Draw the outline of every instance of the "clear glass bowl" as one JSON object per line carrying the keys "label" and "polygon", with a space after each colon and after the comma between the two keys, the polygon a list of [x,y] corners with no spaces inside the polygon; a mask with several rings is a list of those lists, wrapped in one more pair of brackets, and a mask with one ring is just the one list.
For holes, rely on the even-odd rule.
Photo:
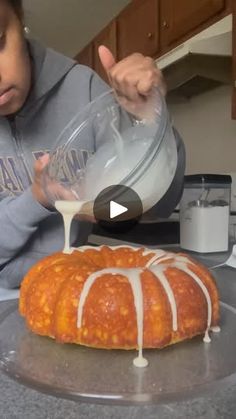
{"label": "clear glass bowl", "polygon": [[158,202],[168,189],[173,179],[177,165],[177,154],[175,137],[170,123],[165,101],[158,89],[154,89],[151,93],[138,104],[134,105],[127,100],[116,98],[113,89],[107,92],[86,106],[82,112],[77,113],[58,138],[56,146],[50,155],[50,161],[44,172],[43,186],[46,194],[54,206],[56,200],[76,200],[86,202],[93,202],[101,191],[112,185],[124,185],[133,189],[142,200],[144,211],[148,210]]}

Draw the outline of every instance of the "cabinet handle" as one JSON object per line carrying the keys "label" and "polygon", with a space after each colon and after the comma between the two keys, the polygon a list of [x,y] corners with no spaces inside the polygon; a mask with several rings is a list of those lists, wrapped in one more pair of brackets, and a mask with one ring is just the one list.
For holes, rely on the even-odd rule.
{"label": "cabinet handle", "polygon": [[151,32],[150,31],[147,35],[148,39],[152,39],[153,37],[153,33]]}
{"label": "cabinet handle", "polygon": [[169,25],[167,21],[165,19],[162,24],[162,25],[164,29],[168,29],[169,27]]}

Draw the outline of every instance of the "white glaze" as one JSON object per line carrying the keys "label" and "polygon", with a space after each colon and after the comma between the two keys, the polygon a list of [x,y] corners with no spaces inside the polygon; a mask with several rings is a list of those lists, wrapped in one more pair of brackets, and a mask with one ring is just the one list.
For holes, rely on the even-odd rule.
{"label": "white glaze", "polygon": [[209,330],[208,327],[205,333],[205,335],[203,339],[204,343],[211,343],[211,339],[209,335]]}
{"label": "white glaze", "polygon": [[221,332],[221,328],[218,326],[214,326],[209,329],[214,333],[220,333]]}
{"label": "white glaze", "polygon": [[153,253],[156,255],[154,256],[160,257],[164,255],[165,253],[166,255],[166,252],[160,249],[154,249],[148,248],[144,248],[143,252],[143,256],[147,256]]}
{"label": "white glaze", "polygon": [[181,255],[175,254],[171,252],[164,252],[163,250],[163,254],[160,256],[155,256],[149,260],[146,266],[147,267],[149,267],[155,265],[160,264],[169,260],[173,259],[174,262],[181,262],[191,264],[193,264],[193,262],[186,257],[185,257]]}
{"label": "white glaze", "polygon": [[124,149],[123,139],[115,125],[115,124],[117,121],[117,117],[115,117],[111,122],[110,124],[114,134],[113,137],[115,144],[115,146],[117,151],[118,159],[122,162],[125,160]]}
{"label": "white glaze", "polygon": [[[111,246],[102,245],[100,246],[93,246],[85,245],[77,248],[73,248],[73,250],[80,251],[80,252],[84,252],[84,251],[89,249],[96,250],[101,250],[101,248],[108,247],[110,248],[108,249],[114,250],[122,248],[127,249],[125,248],[132,250],[137,251],[139,250],[138,246],[136,249],[134,246],[127,245]],[[147,252],[150,253],[150,252],[151,251]]]}
{"label": "white glaze", "polygon": [[194,280],[199,286],[203,292],[205,296],[207,303],[208,310],[207,327],[206,333],[204,338],[204,342],[209,342],[210,338],[208,332],[211,325],[212,319],[212,305],[210,296],[208,291],[205,285],[196,274],[186,267],[181,263],[176,263],[175,266],[177,267],[188,274],[188,275],[194,279]]}
{"label": "white glaze", "polygon": [[[131,269],[131,273],[128,279],[131,285],[133,293],[137,320],[137,325],[138,339],[137,339],[139,354],[137,358],[135,358],[133,362],[136,367],[145,367],[148,365],[148,361],[143,357],[143,327],[144,321],[143,298],[143,294],[141,280],[141,273],[140,269]],[[127,277],[127,273],[125,273],[125,277]]]}
{"label": "white glaze", "polygon": [[150,268],[151,266],[159,264],[163,262],[163,260],[170,259],[169,255],[168,257],[163,257],[163,253],[166,253],[164,252],[161,254],[155,254],[148,262],[147,261],[146,268]]}
{"label": "white glaze", "polygon": [[82,207],[85,202],[83,201],[71,201],[59,200],[55,202],[55,207],[60,214],[62,215],[64,224],[65,239],[64,250],[63,248],[63,253],[68,254],[72,253],[73,249],[70,246],[70,236],[71,224],[73,219],[76,214],[78,214]]}
{"label": "white glaze", "polygon": [[[154,256],[149,260],[145,266],[147,268],[154,264],[155,261],[161,261],[172,258],[170,256],[163,258],[164,255],[166,255],[166,252],[162,250],[158,249],[147,249],[143,248],[143,251],[142,256],[147,256],[153,253],[154,253]],[[139,251],[140,249],[139,247],[135,247],[130,245],[124,245],[104,246],[103,245],[98,247],[94,246],[82,246],[78,248],[72,248],[73,250],[78,251],[84,252],[86,250],[91,249],[95,250],[99,250],[104,247],[110,247],[108,248],[112,250],[121,249],[127,249],[135,251]]]}
{"label": "white glaze", "polygon": [[148,364],[149,364],[147,359],[142,356],[142,354],[140,355],[139,353],[139,356],[134,359],[133,362],[134,366],[138,367],[139,368],[143,368],[148,366]]}
{"label": "white glaze", "polygon": [[168,280],[167,279],[165,273],[164,275],[165,267],[166,266],[160,266],[159,264],[159,266],[151,268],[150,271],[154,273],[156,277],[161,283],[167,295],[170,304],[172,315],[172,325],[173,331],[177,331],[178,329],[177,308],[175,297]]}
{"label": "white glaze", "polygon": [[63,216],[64,227],[65,241],[63,252],[63,253],[67,254],[71,254],[72,252],[70,245],[70,238],[71,224],[74,217],[74,215],[72,214],[65,214],[65,213],[61,216]]}
{"label": "white glaze", "polygon": [[[99,277],[105,273],[107,273],[106,270],[106,269],[102,270],[101,270],[94,273],[89,276],[84,284],[80,297],[78,308],[77,317],[77,327],[80,328],[81,328],[82,324],[82,319],[84,306],[88,295],[94,283]],[[114,270],[113,273],[114,275]]]}
{"label": "white glaze", "polygon": [[194,264],[188,257],[177,254],[175,256],[173,253],[173,257],[175,261],[176,262],[183,263],[192,265]]}
{"label": "white glaze", "polygon": [[80,212],[81,208],[86,202],[87,201],[76,201],[78,200],[72,201],[59,200],[55,202],[55,207],[62,215],[65,214],[70,214],[74,216],[75,215]]}
{"label": "white glaze", "polygon": [[133,294],[136,313],[137,323],[137,333],[138,337],[137,341],[138,345],[139,355],[134,361],[134,364],[139,367],[143,367],[148,365],[147,359],[143,358],[142,352],[143,350],[143,295],[141,281],[141,277],[142,269],[138,268],[129,269],[129,276],[127,276],[127,269],[108,268],[96,272],[91,274],[87,279],[82,290],[80,298],[78,307],[77,322],[77,327],[81,328],[82,324],[82,320],[84,307],[87,297],[90,291],[92,286],[97,279],[106,274],[115,275],[120,275],[125,276],[128,280],[131,286]]}

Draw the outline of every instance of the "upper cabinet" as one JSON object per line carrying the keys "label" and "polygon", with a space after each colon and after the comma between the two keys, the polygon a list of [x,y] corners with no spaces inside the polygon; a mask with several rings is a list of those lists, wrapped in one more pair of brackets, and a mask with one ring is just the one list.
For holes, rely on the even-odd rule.
{"label": "upper cabinet", "polygon": [[185,35],[189,36],[204,23],[217,16],[219,16],[227,9],[229,1],[227,0],[161,0],[161,40],[162,48],[169,48],[174,43],[181,40]]}
{"label": "upper cabinet", "polygon": [[91,67],[107,82],[107,76],[100,62],[98,54],[98,48],[101,44],[107,46],[114,54],[116,60],[120,60],[125,57],[135,52],[139,52],[147,56],[155,58],[160,57],[170,50],[181,44],[188,38],[201,31],[231,12],[233,5],[234,11],[233,37],[234,41],[233,66],[234,81],[232,114],[236,120],[236,0],[131,0],[127,7],[92,40],[90,44],[86,47],[76,56],[76,60],[81,63]]}
{"label": "upper cabinet", "polygon": [[118,58],[121,59],[132,53],[137,52],[143,53],[144,55],[151,56],[156,56],[158,53],[160,48],[159,29],[160,20],[159,11],[159,0],[133,0],[120,14],[117,19],[117,38]]}
{"label": "upper cabinet", "polygon": [[183,42],[187,38],[191,37],[195,33],[199,32],[206,27],[220,19],[232,11],[232,4],[235,4],[236,0],[132,0],[115,19],[104,28],[76,57],[79,62],[92,67],[102,77],[106,79],[106,75],[101,65],[98,55],[98,49],[99,45],[103,44],[109,47],[117,60],[119,60],[135,52],[139,52],[145,55],[155,58],[162,55],[172,48]]}
{"label": "upper cabinet", "polygon": [[101,32],[98,35],[94,40],[93,42],[94,60],[94,64],[93,68],[105,81],[109,81],[107,79],[107,75],[100,61],[100,59],[98,53],[98,49],[100,45],[103,45],[109,48],[113,54],[116,60],[117,58],[117,25],[115,20],[114,20]]}

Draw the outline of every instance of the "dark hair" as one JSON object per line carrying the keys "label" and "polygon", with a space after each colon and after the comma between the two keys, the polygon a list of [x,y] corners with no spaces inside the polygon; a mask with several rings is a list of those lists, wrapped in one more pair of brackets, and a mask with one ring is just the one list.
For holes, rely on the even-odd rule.
{"label": "dark hair", "polygon": [[22,20],[23,18],[23,13],[24,15],[23,8],[22,0],[8,0],[10,4],[13,8],[18,17]]}

